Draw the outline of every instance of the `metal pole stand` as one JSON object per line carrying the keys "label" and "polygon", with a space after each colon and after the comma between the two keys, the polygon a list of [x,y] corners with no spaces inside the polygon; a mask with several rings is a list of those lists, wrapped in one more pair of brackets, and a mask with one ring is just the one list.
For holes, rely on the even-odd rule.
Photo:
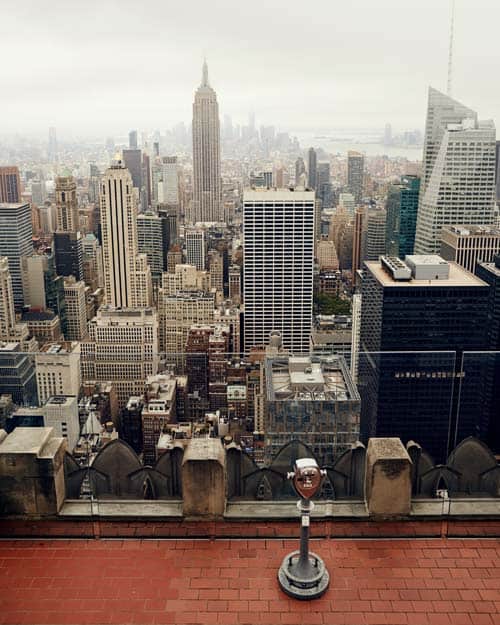
{"label": "metal pole stand", "polygon": [[[282,590],[288,595],[299,600],[307,600],[320,597],[325,593],[329,585],[330,577],[323,561],[318,555],[309,551],[309,538],[310,516],[314,505],[308,498],[302,497],[297,504],[301,517],[300,550],[292,552],[285,557],[278,572],[278,580]],[[296,473],[291,475],[294,479],[294,486]]]}

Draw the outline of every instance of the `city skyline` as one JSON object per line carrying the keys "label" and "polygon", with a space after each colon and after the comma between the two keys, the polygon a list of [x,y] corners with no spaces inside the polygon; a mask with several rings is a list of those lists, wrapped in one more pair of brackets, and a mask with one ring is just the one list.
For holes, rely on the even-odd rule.
{"label": "city skyline", "polygon": [[[8,132],[15,126],[19,132],[45,132],[49,126],[56,126],[61,137],[78,122],[79,132],[115,132],[129,128],[163,128],[180,120],[189,121],[193,90],[198,81],[199,63],[205,53],[210,64],[214,87],[220,96],[221,111],[243,120],[254,109],[259,123],[276,123],[293,130],[344,126],[374,128],[389,121],[396,127],[420,126],[429,84],[444,91],[446,86],[450,8],[448,1],[438,6],[426,0],[411,18],[411,30],[403,5],[390,0],[375,5],[359,1],[350,7],[343,7],[340,28],[336,3],[317,2],[315,7],[295,6],[285,12],[277,9],[259,22],[257,6],[242,7],[235,16],[229,3],[223,2],[209,12],[207,7],[197,7],[194,21],[188,5],[178,6],[174,12],[155,1],[150,4],[157,18],[152,26],[131,3],[117,14],[115,1],[99,6],[100,19],[96,21],[93,2],[74,9],[70,16],[83,33],[92,33],[92,39],[83,37],[80,42],[69,39],[68,12],[59,11],[60,2],[53,0],[42,14],[25,6],[13,7],[0,26],[3,44],[8,48],[20,23],[27,38],[19,59],[24,68],[22,75],[13,67],[4,69],[4,83],[9,99],[1,104],[5,111],[0,133]],[[472,7],[456,3],[453,93],[458,100],[468,101],[486,117],[498,117],[496,88],[486,76],[491,75],[498,61],[493,44],[495,23],[500,11],[491,1],[483,0]],[[319,31],[305,17],[313,9],[322,13],[324,28]],[[296,96],[298,80],[308,94],[308,102],[314,102],[314,111]],[[297,47],[289,33],[299,29],[306,46]],[[110,32],[107,25],[111,17],[121,25]],[[37,97],[37,108],[31,106],[33,92]],[[47,44],[47,31],[57,34]],[[64,98],[59,97],[64,83]],[[71,43],[71,55],[65,52]]]}

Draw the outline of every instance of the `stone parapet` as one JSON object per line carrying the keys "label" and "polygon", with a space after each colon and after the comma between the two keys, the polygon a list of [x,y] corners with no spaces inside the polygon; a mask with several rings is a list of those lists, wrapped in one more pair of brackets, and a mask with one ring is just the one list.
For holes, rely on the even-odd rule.
{"label": "stone parapet", "polygon": [[65,488],[63,460],[67,445],[66,440],[55,436],[53,428],[19,427],[0,442],[0,514],[37,517],[56,515],[65,501]]}
{"label": "stone parapet", "polygon": [[411,478],[411,460],[407,451],[399,438],[370,438],[368,445],[366,459],[365,488],[365,498],[368,511],[371,516],[386,518],[402,517],[410,514],[412,489]]}
{"label": "stone parapet", "polygon": [[188,518],[204,517],[202,518],[220,517],[224,514],[227,486],[226,461],[226,452],[219,439],[210,438],[191,440],[185,451],[182,463],[183,515]]}

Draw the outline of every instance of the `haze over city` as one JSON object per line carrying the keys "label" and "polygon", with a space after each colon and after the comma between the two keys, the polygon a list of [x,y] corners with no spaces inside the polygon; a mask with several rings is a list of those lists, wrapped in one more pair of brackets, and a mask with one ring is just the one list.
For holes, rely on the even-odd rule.
{"label": "haze over city", "polygon": [[[123,1],[67,3],[57,0],[17,3],[4,0],[0,30],[0,49],[4,58],[16,54],[16,63],[2,64],[2,91],[9,96],[1,101],[0,134],[16,132],[45,136],[47,126],[56,126],[61,137],[124,133],[128,128],[159,129],[190,119],[193,88],[199,81],[201,59],[206,55],[211,69],[211,81],[219,94],[221,114],[229,113],[237,122],[244,122],[250,110],[255,111],[257,123],[276,124],[290,131],[341,128],[381,128],[388,121],[397,129],[422,128],[428,87],[446,88],[450,10],[450,2],[423,0],[416,5],[408,0],[291,2],[258,0],[248,3],[221,1],[206,3],[195,2]],[[500,59],[496,40],[500,6],[492,0],[479,0],[475,2],[456,1],[453,94],[459,99],[469,102],[486,117],[500,118],[500,87],[493,79]]]}

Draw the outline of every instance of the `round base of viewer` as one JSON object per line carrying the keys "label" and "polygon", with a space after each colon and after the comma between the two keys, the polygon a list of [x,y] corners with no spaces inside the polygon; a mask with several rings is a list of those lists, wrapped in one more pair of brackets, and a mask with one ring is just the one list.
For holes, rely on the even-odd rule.
{"label": "round base of viewer", "polygon": [[309,600],[321,597],[325,593],[328,588],[330,579],[329,574],[322,559],[314,553],[309,553],[309,566],[304,570],[299,570],[297,566],[299,559],[299,552],[295,551],[285,556],[278,573],[278,580],[281,588],[288,596],[301,600]]}

